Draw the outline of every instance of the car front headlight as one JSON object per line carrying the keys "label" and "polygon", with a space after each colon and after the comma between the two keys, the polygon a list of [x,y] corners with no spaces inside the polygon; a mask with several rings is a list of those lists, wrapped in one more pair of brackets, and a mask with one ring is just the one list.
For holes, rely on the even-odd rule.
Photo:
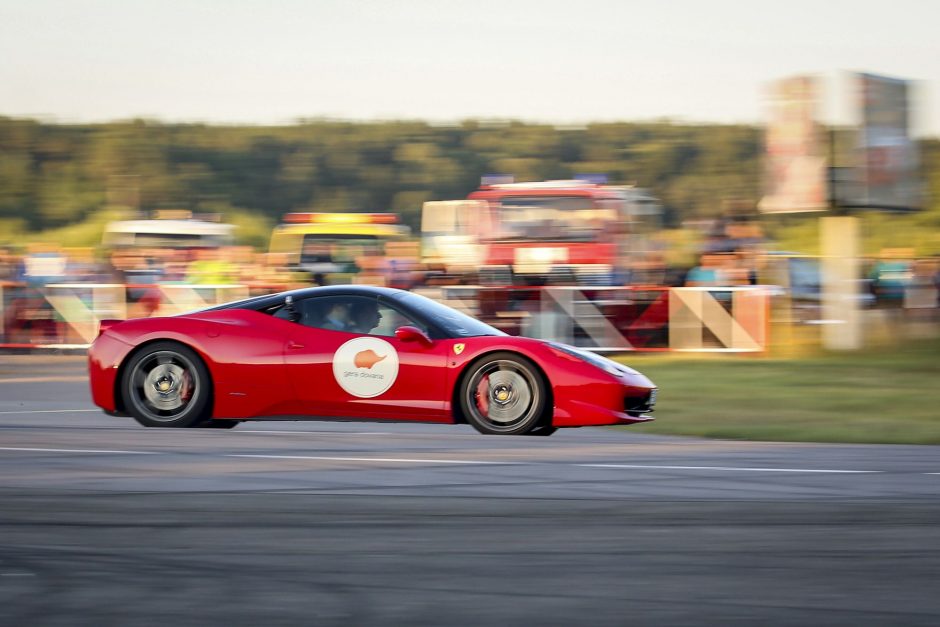
{"label": "car front headlight", "polygon": [[603,370],[608,373],[618,378],[623,375],[628,374],[636,375],[640,373],[624,365],[586,350],[560,343],[552,342],[547,342],[550,346],[564,353],[577,358]]}

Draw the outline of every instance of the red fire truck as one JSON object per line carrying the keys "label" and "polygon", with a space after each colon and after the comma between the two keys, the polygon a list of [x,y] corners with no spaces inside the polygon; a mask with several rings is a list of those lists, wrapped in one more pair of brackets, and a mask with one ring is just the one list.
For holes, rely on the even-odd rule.
{"label": "red fire truck", "polygon": [[429,268],[437,267],[451,275],[477,271],[480,283],[485,285],[516,284],[541,285],[560,283],[591,285],[609,285],[617,268],[625,264],[627,257],[636,246],[630,241],[636,225],[647,216],[658,214],[657,201],[640,189],[628,186],[613,186],[589,180],[566,180],[519,183],[495,182],[484,180],[483,184],[464,201],[441,201],[425,203],[422,216],[423,258]]}

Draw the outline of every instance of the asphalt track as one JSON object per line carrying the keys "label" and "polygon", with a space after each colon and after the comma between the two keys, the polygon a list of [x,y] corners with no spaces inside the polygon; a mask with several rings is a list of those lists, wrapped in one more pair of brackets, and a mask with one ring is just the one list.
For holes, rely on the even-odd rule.
{"label": "asphalt track", "polygon": [[250,423],[229,431],[148,429],[96,412],[90,404],[82,357],[0,356],[0,625],[576,625],[764,625],[940,625],[940,449],[933,447],[773,444],[658,437],[611,429],[564,430],[547,439],[481,436],[466,427],[368,423],[290,422]]}

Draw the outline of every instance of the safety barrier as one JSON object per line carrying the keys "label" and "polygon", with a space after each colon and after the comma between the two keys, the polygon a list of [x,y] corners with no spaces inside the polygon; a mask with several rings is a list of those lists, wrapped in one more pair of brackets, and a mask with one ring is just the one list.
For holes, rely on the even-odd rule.
{"label": "safety barrier", "polygon": [[205,285],[171,284],[143,285],[76,283],[49,284],[41,286],[9,282],[0,284],[0,348],[86,348],[97,336],[99,320],[137,318],[158,315],[173,315],[247,297],[255,293],[268,293],[285,288],[279,285]]}
{"label": "safety barrier", "polygon": [[636,351],[762,352],[769,346],[770,290],[757,286],[671,288],[655,286],[605,287],[537,287],[533,288],[454,286],[441,288],[439,298],[446,304],[463,311],[511,334],[555,340],[601,352]]}
{"label": "safety barrier", "polygon": [[[498,287],[454,286],[419,290],[428,295],[511,334],[555,340],[601,352],[628,351],[696,351],[759,352],[767,350],[770,291],[758,286],[669,288],[663,287]],[[40,287],[9,283],[0,285],[0,348],[24,347],[81,348],[93,342],[101,319],[120,319],[177,314],[285,288],[281,285],[195,285],[51,284]]]}

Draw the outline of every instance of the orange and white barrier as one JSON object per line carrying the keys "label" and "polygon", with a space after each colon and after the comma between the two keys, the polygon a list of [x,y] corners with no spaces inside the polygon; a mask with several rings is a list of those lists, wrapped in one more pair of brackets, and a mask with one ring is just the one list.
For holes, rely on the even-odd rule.
{"label": "orange and white barrier", "polygon": [[770,290],[761,286],[693,287],[672,288],[655,286],[619,287],[496,287],[452,286],[425,293],[509,333],[559,341],[601,352],[634,351],[761,352],[768,349],[770,313]]}
{"label": "orange and white barrier", "polygon": [[[21,283],[0,284],[0,348],[30,348],[41,347],[67,349],[87,347],[97,335],[99,321],[103,319],[121,319],[178,314],[248,297],[252,291],[245,285],[207,285],[171,284],[143,285],[67,283],[32,286]],[[254,290],[265,293],[283,289],[283,286],[267,286]]]}
{"label": "orange and white barrier", "polygon": [[[667,288],[663,287],[495,287],[457,286],[418,290],[509,333],[559,341],[601,352],[632,351],[763,352],[768,348],[770,291],[760,286]],[[191,285],[51,284],[40,287],[9,283],[0,285],[0,348],[86,348],[97,336],[99,320],[113,318],[120,319],[178,314],[286,288],[282,285]]]}

